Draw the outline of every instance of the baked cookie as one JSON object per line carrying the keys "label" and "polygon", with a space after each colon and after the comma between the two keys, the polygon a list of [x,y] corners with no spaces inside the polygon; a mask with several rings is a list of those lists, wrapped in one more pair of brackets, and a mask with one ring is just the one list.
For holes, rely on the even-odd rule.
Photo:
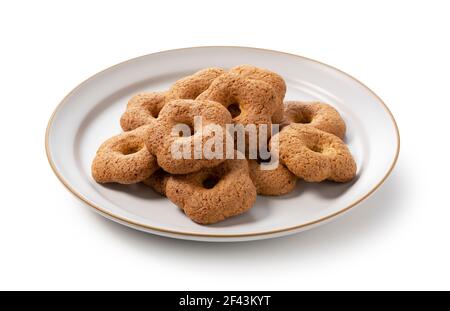
{"label": "baked cookie", "polygon": [[256,67],[251,65],[242,65],[231,68],[229,72],[238,74],[246,78],[264,81],[273,87],[276,97],[276,108],[272,117],[272,123],[278,124],[282,122],[283,118],[283,102],[286,91],[286,84],[283,78],[279,75],[275,73],[265,69]]}
{"label": "baked cookie", "polygon": [[215,167],[204,169],[198,172],[186,175],[174,175],[169,178],[166,185],[166,193],[168,198],[184,211],[186,215],[194,221],[201,224],[210,224],[218,222],[230,217],[241,214],[251,208],[256,199],[256,190],[249,176],[248,166],[246,160],[228,160]]}
{"label": "baked cookie", "polygon": [[175,82],[168,91],[162,92],[148,92],[140,93],[132,97],[128,103],[125,113],[121,116],[120,123],[123,130],[126,131],[132,130],[140,126],[147,124],[157,118],[162,107],[168,102],[175,99],[194,99],[201,93],[208,88],[212,81],[223,73],[224,73],[224,70],[220,68],[206,68]]}
{"label": "baked cookie", "polygon": [[156,120],[160,111],[165,104],[166,96],[167,92],[149,92],[145,93],[140,93],[134,96],[129,100],[125,113],[121,116],[120,123],[121,126],[124,131],[129,131],[137,128],[143,125],[149,124]]}
{"label": "baked cookie", "polygon": [[279,155],[280,162],[285,165],[288,169],[298,177],[310,182],[319,182],[325,180],[329,180],[337,182],[347,182],[353,179],[356,173],[356,164],[349,150],[343,141],[338,137],[332,134],[322,131],[311,126],[300,124],[290,124],[281,131],[275,139],[279,139],[279,145],[271,146],[271,151]]}
{"label": "baked cookie", "polygon": [[[147,147],[150,152],[156,156],[158,165],[164,170],[172,174],[185,174],[197,171],[203,168],[212,167],[217,165],[224,161],[226,157],[226,124],[231,123],[231,115],[222,105],[214,101],[202,100],[186,100],[181,99],[174,100],[166,104],[161,111],[155,126],[150,133],[147,142]],[[222,135],[222,144],[219,146],[213,146],[216,152],[212,153],[212,158],[204,150],[211,150],[206,148],[210,141],[217,141],[218,135]],[[201,118],[202,124],[200,129],[194,129],[194,120],[195,116]],[[189,131],[188,135],[184,137],[180,137],[180,125]],[[210,130],[218,127],[220,133]],[[201,146],[199,151],[196,146]],[[179,153],[174,155],[174,151]]]}
{"label": "baked cookie", "polygon": [[203,100],[209,100],[221,103],[225,107],[229,110],[233,118],[233,123],[246,125],[251,124],[260,125],[265,123],[270,130],[272,116],[277,108],[277,97],[273,87],[264,81],[246,78],[239,74],[229,72],[221,75],[212,82],[208,89],[199,95],[196,99]]}
{"label": "baked cookie", "polygon": [[124,184],[131,184],[140,182],[150,177],[158,168],[156,159],[146,148],[145,143],[151,130],[152,125],[148,125],[137,128],[138,129],[120,134],[109,139],[100,146],[92,163],[91,170],[93,178],[99,183],[109,183],[114,182]]}
{"label": "baked cookie", "polygon": [[344,121],[337,110],[333,107],[325,103],[319,102],[286,101],[284,111],[284,119],[281,126],[283,127],[293,123],[307,124],[321,130],[335,135],[342,139],[345,138],[346,126]]}
{"label": "baked cookie", "polygon": [[167,95],[166,102],[176,99],[196,99],[201,93],[207,89],[214,80],[225,72],[222,68],[214,67],[203,69],[191,75],[181,79],[177,81],[172,85],[168,91]]}

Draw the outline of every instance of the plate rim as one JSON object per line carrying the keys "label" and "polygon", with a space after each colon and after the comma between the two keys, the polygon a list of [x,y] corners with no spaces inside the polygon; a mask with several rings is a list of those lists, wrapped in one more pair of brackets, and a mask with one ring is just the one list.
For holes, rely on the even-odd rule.
{"label": "plate rim", "polygon": [[[126,224],[131,227],[136,229],[140,229],[146,232],[152,231],[156,234],[160,233],[168,235],[209,238],[238,238],[268,236],[284,233],[287,234],[290,232],[294,233],[298,230],[326,222],[348,211],[372,195],[386,180],[392,172],[399,158],[400,146],[400,135],[397,123],[391,111],[382,99],[366,85],[351,75],[333,66],[311,58],[291,53],[268,49],[242,46],[194,46],[160,51],[143,55],[129,59],[108,67],[98,72],[84,80],[71,90],[58,104],[51,115],[47,124],[45,135],[45,147],[47,159],[51,167],[53,172],[66,189],[76,197],[89,206],[104,216],[122,224]],[[156,227],[140,223],[115,214],[93,203],[82,195],[69,184],[59,172],[52,158],[49,145],[49,136],[55,115],[65,103],[69,97],[87,82],[108,71],[117,67],[136,60],[154,55],[200,48],[234,48],[270,52],[291,56],[312,62],[332,69],[346,76],[359,84],[375,97],[390,117],[394,126],[396,137],[396,150],[394,158],[388,169],[381,179],[375,186],[364,195],[345,207],[336,212],[316,220],[298,225],[280,229],[238,234],[216,234],[187,232]]]}

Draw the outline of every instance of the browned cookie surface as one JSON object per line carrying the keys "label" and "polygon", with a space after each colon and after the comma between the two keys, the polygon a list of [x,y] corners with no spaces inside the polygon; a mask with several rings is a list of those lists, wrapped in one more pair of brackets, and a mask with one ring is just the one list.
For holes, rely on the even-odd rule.
{"label": "browned cookie surface", "polygon": [[140,93],[134,96],[129,100],[125,113],[121,117],[120,122],[121,126],[124,131],[129,131],[152,122],[157,118],[160,111],[165,103],[166,93],[162,92],[150,92],[146,93]]}
{"label": "browned cookie surface", "polygon": [[282,122],[283,118],[283,102],[286,91],[286,84],[284,80],[281,76],[276,73],[263,68],[256,67],[251,65],[240,65],[230,69],[230,72],[238,74],[247,78],[264,81],[273,87],[276,95],[276,107],[273,115],[272,116],[272,123],[278,123]]}
{"label": "browned cookie surface", "polygon": [[322,131],[311,126],[300,124],[291,124],[278,133],[279,146],[272,146],[272,151],[279,154],[280,160],[288,169],[298,177],[310,182],[319,182],[325,180],[329,180],[339,182],[346,182],[352,180],[356,173],[356,164],[348,148],[340,138],[332,134]]}
{"label": "browned cookie surface", "polygon": [[158,117],[160,111],[165,104],[170,101],[176,99],[194,99],[202,92],[207,89],[214,79],[221,75],[224,71],[223,69],[214,67],[203,69],[189,76],[183,78],[177,81],[170,87],[168,91],[162,92],[145,92],[137,94],[130,99],[125,112],[122,116],[120,121],[122,129],[126,131],[132,130],[140,126],[147,124]]}
{"label": "browned cookie surface", "polygon": [[172,175],[167,182],[166,191],[167,197],[185,212],[186,215],[196,222],[202,224],[210,224],[218,222],[230,217],[241,214],[251,208],[256,199],[256,190],[249,176],[247,160],[228,160],[213,168],[204,169],[198,172],[186,175]]}
{"label": "browned cookie surface", "polygon": [[342,139],[345,138],[346,126],[344,121],[337,110],[333,107],[325,103],[319,102],[286,101],[284,111],[284,120],[281,127],[294,123],[306,124],[321,130],[335,135]]}
{"label": "browned cookie surface", "polygon": [[156,159],[146,148],[145,144],[153,124],[140,127],[135,130],[123,133],[113,137],[104,142],[99,148],[93,161],[91,168],[93,178],[100,183],[104,183],[115,182],[125,184],[137,183],[146,179],[154,172],[158,169]]}
{"label": "browned cookie surface", "polygon": [[214,80],[225,72],[222,68],[212,67],[203,69],[191,75],[181,79],[177,81],[172,85],[168,91],[167,96],[166,102],[175,99],[194,99],[199,96],[202,92],[206,90]]}
{"label": "browned cookie surface", "polygon": [[261,165],[257,160],[248,160],[249,164],[250,176],[257,190],[257,193],[263,195],[277,196],[286,194],[290,192],[296,187],[297,177],[286,168],[283,164],[279,163],[274,169],[270,169],[264,170]]}
{"label": "browned cookie surface", "polygon": [[[154,129],[150,133],[147,142],[147,147],[149,151],[157,157],[157,161],[159,166],[166,171],[172,174],[185,174],[197,171],[203,168],[216,166],[225,160],[226,130],[226,124],[231,123],[231,116],[227,109],[217,102],[204,100],[173,100],[165,105],[160,113]],[[222,143],[216,148],[215,143],[213,148],[207,148],[211,142],[219,141],[220,136]],[[195,117],[201,118],[201,128],[195,129]],[[180,137],[180,126],[189,132],[186,136]],[[210,156],[206,152],[214,149],[218,151]],[[209,130],[215,128],[219,131],[215,131]]]}
{"label": "browned cookie surface", "polygon": [[238,74],[229,72],[221,75],[213,81],[209,88],[197,97],[197,99],[215,101],[220,103],[228,109],[232,115],[234,124],[242,124],[244,125],[253,124],[257,125],[266,124],[270,129],[272,116],[277,107],[277,97],[273,87],[264,81],[246,78]]}
{"label": "browned cookie surface", "polygon": [[160,168],[155,172],[148,178],[143,181],[144,184],[150,187],[156,192],[161,195],[164,196],[166,195],[166,188],[167,182],[170,176],[170,174],[166,172],[162,169]]}

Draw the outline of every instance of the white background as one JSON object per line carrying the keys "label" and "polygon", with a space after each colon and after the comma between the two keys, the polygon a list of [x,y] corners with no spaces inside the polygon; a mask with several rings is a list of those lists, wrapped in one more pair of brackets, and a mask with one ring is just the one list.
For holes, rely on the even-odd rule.
{"label": "white background", "polygon": [[[0,264],[0,289],[147,289],[152,290],[243,289],[450,289],[450,240],[449,168],[450,10],[444,1],[328,1],[159,1],[78,1],[6,1],[0,3],[0,125],[1,129]],[[382,188],[356,209],[332,223],[294,236],[264,241],[229,244],[213,244],[172,240],[138,232],[103,219],[81,203],[60,184],[48,165],[44,149],[44,134],[48,119],[58,102],[74,87],[86,78],[107,67],[130,58],[162,50],[200,45],[240,45],[280,50],[317,59],[346,71],[372,88],[389,106],[398,122],[402,143],[398,165]]]}

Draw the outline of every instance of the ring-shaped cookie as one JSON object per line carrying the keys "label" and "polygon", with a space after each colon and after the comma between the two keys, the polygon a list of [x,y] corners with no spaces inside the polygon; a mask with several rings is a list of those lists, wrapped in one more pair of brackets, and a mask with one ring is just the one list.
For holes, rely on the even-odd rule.
{"label": "ring-shaped cookie", "polygon": [[100,146],[92,163],[91,169],[93,178],[99,183],[109,183],[114,182],[124,184],[131,184],[140,182],[150,177],[158,168],[156,159],[146,148],[145,143],[151,130],[152,125],[146,125],[132,131],[122,133],[107,140]]}
{"label": "ring-shaped cookie", "polygon": [[218,166],[187,175],[172,175],[167,182],[166,191],[167,197],[185,212],[186,215],[194,221],[201,224],[210,224],[218,222],[230,217],[241,214],[250,209],[256,200],[256,190],[249,176],[247,160],[227,160]]}
{"label": "ring-shaped cookie", "polygon": [[[185,174],[194,172],[204,168],[216,166],[225,160],[226,156],[226,143],[227,137],[226,124],[231,124],[231,116],[227,109],[217,102],[204,100],[186,100],[180,99],[171,101],[164,106],[159,115],[156,125],[150,134],[147,143],[147,147],[150,152],[155,155],[159,166],[166,171],[172,174]],[[204,151],[208,141],[218,141],[219,137],[216,135],[221,135],[222,142],[221,147],[222,152],[218,155],[208,156]],[[190,128],[190,136],[184,137],[180,137],[178,129],[180,125]],[[194,129],[195,117],[198,117],[201,122],[201,129]],[[207,130],[212,127],[218,129],[220,132]],[[180,151],[181,155],[173,154],[173,150]],[[200,150],[196,149],[200,146]]]}
{"label": "ring-shaped cookie", "polygon": [[319,102],[286,101],[284,111],[284,120],[281,127],[283,127],[292,123],[306,124],[321,130],[335,135],[342,139],[345,137],[346,125],[339,113],[335,108],[325,103]]}
{"label": "ring-shaped cookie", "polygon": [[166,96],[167,92],[149,92],[145,93],[140,93],[132,97],[129,101],[127,105],[126,111],[122,115],[120,121],[121,126],[124,131],[128,131],[133,130],[143,125],[145,125],[155,121],[158,116],[160,111],[165,104]]}
{"label": "ring-shaped cookie", "polygon": [[335,135],[322,131],[311,126],[300,124],[291,124],[278,133],[279,144],[275,146],[271,146],[271,152],[278,153],[280,162],[284,164],[293,173],[298,177],[310,182],[319,182],[325,180],[329,180],[337,182],[347,182],[353,179],[356,173],[356,164],[348,148],[342,140]]}
{"label": "ring-shaped cookie", "polygon": [[256,124],[254,125],[266,124],[270,130],[272,116],[276,108],[277,103],[276,101],[277,97],[271,85],[261,80],[249,79],[238,74],[229,72],[221,75],[212,82],[208,89],[198,96],[197,99],[204,100],[210,100],[218,102],[225,106],[230,112],[233,118],[234,124]]}
{"label": "ring-shaped cookie", "polygon": [[273,87],[276,95],[276,108],[272,116],[272,123],[277,124],[282,122],[283,118],[283,101],[285,96],[286,90],[286,84],[283,78],[279,75],[271,71],[261,68],[250,65],[242,65],[231,68],[229,72],[236,73],[246,78],[264,81]]}
{"label": "ring-shaped cookie", "polygon": [[128,131],[149,123],[158,117],[160,111],[165,104],[170,101],[176,99],[194,99],[201,93],[209,87],[212,81],[223,73],[224,73],[224,69],[212,67],[201,70],[189,76],[183,78],[177,81],[165,92],[148,92],[140,93],[132,97],[129,101],[126,110],[121,117],[120,122],[121,126],[124,131]]}

